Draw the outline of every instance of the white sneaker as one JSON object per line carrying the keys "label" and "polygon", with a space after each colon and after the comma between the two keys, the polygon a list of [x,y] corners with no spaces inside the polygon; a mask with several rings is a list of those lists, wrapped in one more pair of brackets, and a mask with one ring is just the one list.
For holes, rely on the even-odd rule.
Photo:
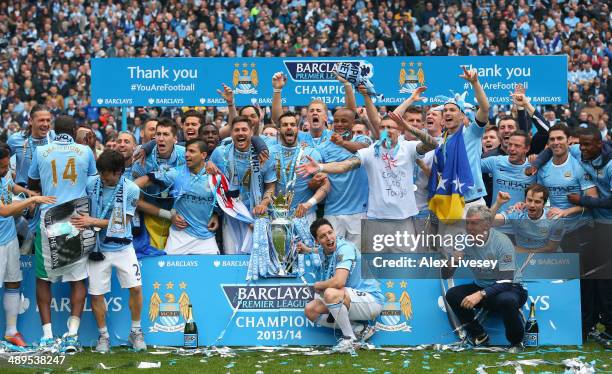
{"label": "white sneaker", "polygon": [[376,330],[375,326],[374,326],[367,324],[362,324],[359,329],[354,329],[355,335],[356,335],[357,341],[361,342],[365,342],[367,341],[375,334]]}
{"label": "white sneaker", "polygon": [[354,345],[355,343],[354,339],[342,337],[334,347],[331,348],[332,352],[341,353],[349,353],[353,354],[355,353],[355,349]]}
{"label": "white sneaker", "polygon": [[110,341],[108,336],[100,335],[96,346],[95,351],[99,353],[108,353],[110,350]]}
{"label": "white sneaker", "polygon": [[146,351],[147,349],[146,343],[145,343],[144,339],[144,335],[142,331],[143,330],[139,330],[135,332],[131,331],[128,337],[128,341],[132,346],[135,351]]}

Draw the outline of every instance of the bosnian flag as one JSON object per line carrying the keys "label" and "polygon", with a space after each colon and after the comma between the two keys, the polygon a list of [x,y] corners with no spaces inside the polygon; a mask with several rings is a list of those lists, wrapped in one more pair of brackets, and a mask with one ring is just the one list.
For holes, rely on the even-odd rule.
{"label": "bosnian flag", "polygon": [[429,193],[429,209],[441,220],[449,220],[448,224],[452,224],[457,220],[462,219],[465,205],[464,195],[474,184],[466,149],[463,134],[463,126],[455,133],[449,137],[445,135],[444,143],[436,149],[435,155],[428,187]]}

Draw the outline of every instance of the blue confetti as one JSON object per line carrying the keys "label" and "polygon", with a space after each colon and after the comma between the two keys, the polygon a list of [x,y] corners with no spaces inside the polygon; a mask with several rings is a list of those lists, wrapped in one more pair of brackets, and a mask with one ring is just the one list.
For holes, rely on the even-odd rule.
{"label": "blue confetti", "polygon": [[464,363],[462,362],[454,362],[454,365],[464,365]]}
{"label": "blue confetti", "polygon": [[425,370],[431,370],[429,366],[423,366],[421,367]]}
{"label": "blue confetti", "polygon": [[403,368],[408,368],[410,364],[410,360],[404,360],[403,363]]}
{"label": "blue confetti", "polygon": [[231,362],[224,367],[226,368],[233,368],[235,364],[235,362]]}
{"label": "blue confetti", "polygon": [[279,365],[286,365],[289,363],[285,361],[282,362],[280,362]]}

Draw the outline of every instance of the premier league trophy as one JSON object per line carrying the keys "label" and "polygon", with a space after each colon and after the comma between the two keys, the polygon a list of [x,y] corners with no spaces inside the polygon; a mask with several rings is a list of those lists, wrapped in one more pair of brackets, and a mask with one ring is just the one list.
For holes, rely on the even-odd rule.
{"label": "premier league trophy", "polygon": [[278,276],[292,276],[293,268],[296,263],[297,255],[296,247],[294,243],[292,224],[292,217],[290,217],[290,207],[293,196],[291,192],[286,195],[280,194],[276,196],[273,202],[271,212],[272,213],[270,225],[272,241],[273,246],[278,258],[279,266]]}

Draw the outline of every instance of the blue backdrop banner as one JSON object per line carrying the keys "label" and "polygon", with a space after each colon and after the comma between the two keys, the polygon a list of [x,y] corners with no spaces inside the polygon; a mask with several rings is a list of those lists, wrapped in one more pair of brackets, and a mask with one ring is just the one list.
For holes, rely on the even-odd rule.
{"label": "blue backdrop banner", "polygon": [[[376,105],[398,105],[420,86],[428,86],[425,104],[438,104],[444,101],[443,96],[465,95],[466,102],[475,103],[473,92],[468,83],[459,77],[462,72],[462,66],[478,69],[480,80],[492,104],[510,104],[509,92],[518,84],[523,84],[534,104],[567,104],[567,56],[490,56],[472,57],[464,56],[428,57],[405,57],[351,58],[97,58],[92,60],[92,104],[96,106],[224,106],[225,102],[216,91],[226,84],[234,89],[236,105],[240,106],[252,104],[271,105],[273,92],[271,81],[274,73],[283,72],[287,77],[287,83],[283,91],[283,105],[307,105],[312,99],[319,99],[331,106],[345,106],[344,87],[336,80],[334,72],[340,62],[349,63],[352,70],[367,78],[374,84],[376,92],[385,96],[376,101]],[[360,105],[363,99],[357,93],[357,100]]]}
{"label": "blue backdrop banner", "polygon": [[[314,274],[308,270],[304,279],[267,279],[249,283],[245,279],[248,263],[246,256],[167,256],[147,259],[141,262],[144,300],[142,323],[147,344],[166,345],[182,345],[187,305],[191,303],[199,332],[200,345],[254,346],[259,345],[328,345],[337,341],[331,329],[314,326],[304,315],[303,308],[313,297]],[[386,300],[383,315],[375,322],[379,330],[371,341],[377,345],[411,345],[435,343],[450,343],[457,340],[449,324],[441,293],[441,280],[380,279],[381,288]],[[541,280],[526,283],[530,296],[523,308],[524,315],[528,314],[529,302],[534,301],[540,330],[540,344],[545,345],[581,344],[579,280],[561,281]],[[25,255],[21,260],[24,273],[23,295],[18,322],[18,327],[28,342],[38,341],[42,331],[36,305],[33,258]],[[109,329],[112,345],[126,344],[131,320],[128,305],[128,292],[121,288],[113,275],[112,292],[106,296]],[[67,330],[66,323],[70,309],[68,284],[54,284],[53,288],[52,315],[54,334],[59,337]],[[80,338],[83,345],[95,345],[98,334],[88,297],[81,324]],[[502,323],[494,313],[486,317],[485,326],[491,336],[493,344],[507,344]],[[4,331],[4,318],[0,307],[0,331]],[[399,298],[407,299],[411,302],[400,305]]]}

